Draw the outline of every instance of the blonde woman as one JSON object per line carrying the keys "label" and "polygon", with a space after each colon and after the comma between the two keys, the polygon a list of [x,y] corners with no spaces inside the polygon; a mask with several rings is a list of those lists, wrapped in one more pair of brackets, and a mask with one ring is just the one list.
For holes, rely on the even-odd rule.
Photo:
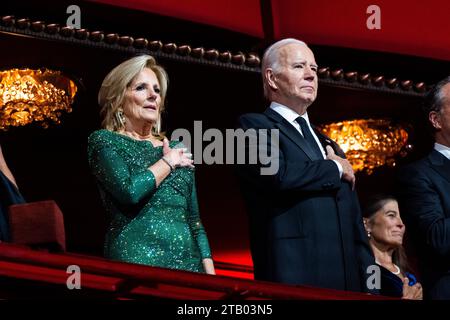
{"label": "blonde woman", "polygon": [[157,65],[153,56],[142,55],[130,59],[115,67],[104,79],[98,95],[104,129],[93,132],[89,138],[88,154],[90,166],[98,184],[104,205],[110,218],[105,244],[105,257],[123,261],[211,274],[215,273],[207,236],[200,219],[196,193],[192,155],[177,141],[169,142],[161,132],[161,116],[164,106],[168,83],[167,74],[161,66]]}

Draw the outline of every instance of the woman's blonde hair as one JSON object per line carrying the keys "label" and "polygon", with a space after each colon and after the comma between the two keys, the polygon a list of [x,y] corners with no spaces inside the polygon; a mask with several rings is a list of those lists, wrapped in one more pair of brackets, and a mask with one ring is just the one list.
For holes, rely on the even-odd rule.
{"label": "woman's blonde hair", "polygon": [[168,83],[168,77],[166,72],[162,67],[158,65],[153,57],[149,55],[140,55],[127,60],[123,62],[110,71],[103,81],[98,94],[98,102],[101,108],[102,127],[109,130],[118,131],[124,128],[123,110],[122,110],[125,93],[127,89],[138,75],[144,68],[150,68],[156,75],[160,85],[161,102],[159,107],[157,123],[153,126],[152,133],[157,137],[161,136],[161,114],[164,110],[164,103],[167,91]]}

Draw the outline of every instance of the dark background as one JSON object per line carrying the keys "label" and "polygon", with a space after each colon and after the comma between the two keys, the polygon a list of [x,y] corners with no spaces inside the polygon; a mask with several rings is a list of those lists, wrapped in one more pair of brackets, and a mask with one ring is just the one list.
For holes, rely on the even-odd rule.
{"label": "dark background", "polygon": [[[68,251],[97,255],[101,255],[106,219],[95,184],[87,163],[87,138],[92,131],[100,128],[99,108],[96,101],[97,92],[104,77],[112,68],[130,56],[124,52],[81,46],[75,43],[50,41],[0,32],[0,68],[21,67],[37,68],[44,67],[62,71],[75,79],[79,86],[72,113],[63,116],[61,125],[44,129],[34,125],[11,129],[0,133],[0,142],[6,159],[27,202],[51,199],[56,201],[64,214]],[[202,120],[203,129],[218,128],[224,132],[226,128],[233,128],[239,115],[249,112],[262,112],[268,104],[263,99],[259,72],[231,70],[170,59],[158,59],[168,72],[170,81],[163,126],[169,135],[175,128],[185,128],[192,131],[194,120]],[[262,53],[268,41],[220,29],[157,15],[90,3],[81,3],[82,27],[92,31],[99,30],[155,40],[222,50]],[[240,264],[251,264],[248,251],[247,222],[244,208],[237,182],[230,165],[203,165],[197,165],[197,186],[201,214],[215,257],[220,260]],[[318,99],[309,109],[310,119],[317,125],[339,120],[362,118],[389,118],[409,125],[410,142],[415,148],[407,158],[399,160],[400,164],[411,161],[425,154],[431,145],[420,110],[421,98],[366,90],[357,90],[321,84]],[[318,64],[324,66],[433,83],[448,75],[449,62],[414,57],[322,46],[312,46]],[[0,16],[10,15],[64,25],[67,18],[66,7],[75,2],[31,1],[19,1],[1,5]],[[379,168],[371,176],[358,172],[357,188],[362,199],[373,191],[393,192],[392,169]]]}

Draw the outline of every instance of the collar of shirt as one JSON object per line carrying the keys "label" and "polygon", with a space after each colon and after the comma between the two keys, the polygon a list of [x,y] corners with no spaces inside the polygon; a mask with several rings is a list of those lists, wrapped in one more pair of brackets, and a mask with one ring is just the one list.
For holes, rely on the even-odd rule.
{"label": "collar of shirt", "polygon": [[443,155],[448,159],[450,160],[450,148],[444,145],[437,143],[435,143],[434,148],[435,150],[439,152]]}
{"label": "collar of shirt", "polygon": [[[281,116],[296,127],[301,132],[300,126],[299,125],[296,120],[300,115],[299,114],[288,107],[283,105],[276,102],[271,102],[270,108],[281,115]],[[303,117],[306,121],[309,127],[311,128],[308,115],[306,111],[301,117]]]}
{"label": "collar of shirt", "polygon": [[[299,114],[288,107],[283,105],[276,102],[271,102],[270,108],[279,114],[298,130],[302,135],[303,137],[303,133],[299,124],[296,120],[300,115]],[[308,125],[313,136],[322,153],[323,157],[326,158],[326,154],[324,149],[319,140],[316,134],[312,129],[310,124],[309,119],[307,112],[300,116],[303,117]]]}

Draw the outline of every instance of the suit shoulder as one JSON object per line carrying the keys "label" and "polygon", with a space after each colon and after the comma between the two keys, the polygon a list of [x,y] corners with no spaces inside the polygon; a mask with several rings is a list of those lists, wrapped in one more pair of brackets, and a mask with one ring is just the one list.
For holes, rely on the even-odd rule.
{"label": "suit shoulder", "polygon": [[239,117],[238,122],[238,126],[241,128],[249,128],[266,127],[267,125],[268,120],[267,116],[261,113],[249,113],[243,115]]}
{"label": "suit shoulder", "polygon": [[426,166],[428,166],[428,158],[427,156],[420,159],[405,165],[399,168],[399,171],[404,172],[413,172],[418,170]]}
{"label": "suit shoulder", "polygon": [[427,180],[429,169],[428,171],[429,166],[427,157],[425,157],[405,165],[398,168],[395,176],[397,181],[401,183],[407,184],[411,184],[411,180],[423,180],[423,179]]}

